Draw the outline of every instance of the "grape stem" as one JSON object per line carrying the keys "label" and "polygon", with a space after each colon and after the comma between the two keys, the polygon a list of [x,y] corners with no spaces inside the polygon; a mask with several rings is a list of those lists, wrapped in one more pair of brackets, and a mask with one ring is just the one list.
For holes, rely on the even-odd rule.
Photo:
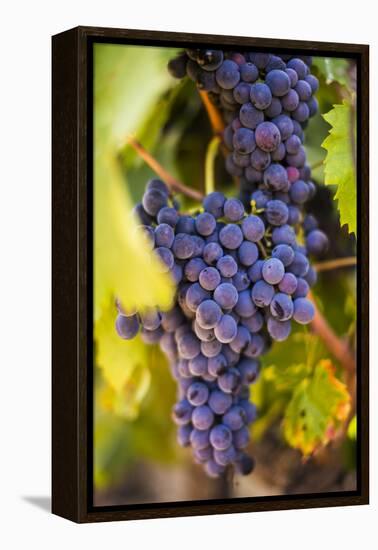
{"label": "grape stem", "polygon": [[218,148],[220,143],[220,139],[218,136],[214,136],[210,142],[207,148],[205,163],[205,191],[207,195],[215,191],[215,184],[214,165],[216,157],[218,152]]}
{"label": "grape stem", "polygon": [[172,190],[179,192],[197,201],[201,202],[204,198],[203,194],[199,191],[191,188],[176,179],[135,139],[131,135],[127,139],[127,143],[131,146],[146,163]]}
{"label": "grape stem", "polygon": [[213,130],[214,134],[219,136],[223,134],[224,128],[224,123],[220,114],[218,110],[209,98],[207,92],[203,91],[199,91],[200,96],[208,115],[211,126]]}
{"label": "grape stem", "polygon": [[339,268],[346,267],[355,266],[357,262],[357,258],[353,256],[349,257],[339,258],[333,260],[329,260],[321,262],[314,264],[314,267],[318,272],[331,270]]}

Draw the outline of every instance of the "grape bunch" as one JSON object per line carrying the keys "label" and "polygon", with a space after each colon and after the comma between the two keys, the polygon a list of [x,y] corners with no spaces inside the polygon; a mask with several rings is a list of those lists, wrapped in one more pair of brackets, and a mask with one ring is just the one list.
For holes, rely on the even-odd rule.
{"label": "grape bunch", "polygon": [[[177,286],[174,308],[166,312],[153,309],[142,312],[126,312],[121,304],[117,303],[116,329],[120,337],[130,340],[139,332],[146,343],[158,343],[169,360],[171,371],[178,385],[178,401],[173,409],[173,420],[178,426],[178,443],[185,447],[191,447],[195,461],[203,465],[209,477],[219,477],[231,464],[239,474],[248,474],[253,470],[254,460],[244,451],[249,442],[249,426],[256,416],[256,410],[250,399],[250,385],[256,380],[259,370],[259,357],[268,350],[273,340],[282,341],[290,335],[292,321],[307,325],[314,317],[314,306],[306,297],[310,287],[316,281],[316,275],[308,260],[305,247],[298,243],[295,230],[289,222],[287,204],[277,199],[268,201],[250,214],[238,198],[226,198],[222,192],[213,192],[205,197],[201,208],[191,215],[181,214],[167,187],[162,181],[155,179],[148,183],[141,203],[134,208],[152,252],[159,258],[162,271],[170,273]],[[314,219],[309,215],[304,218],[309,248],[313,251],[323,244]]]}
{"label": "grape bunch", "polygon": [[311,172],[306,163],[306,155],[304,147],[304,130],[310,117],[314,116],[319,108],[314,95],[319,85],[317,78],[310,73],[311,57],[294,57],[252,52],[243,53],[196,49],[188,50],[169,63],[168,68],[173,76],[181,78],[187,74],[199,88],[208,92],[209,96],[223,115],[224,120],[228,123],[223,134],[224,143],[229,152],[226,158],[226,169],[230,175],[240,178],[241,199],[248,210],[251,200],[261,199],[260,188],[267,192],[262,196],[280,200],[289,205],[289,223],[301,222],[298,207],[314,195],[315,187],[311,179]]}

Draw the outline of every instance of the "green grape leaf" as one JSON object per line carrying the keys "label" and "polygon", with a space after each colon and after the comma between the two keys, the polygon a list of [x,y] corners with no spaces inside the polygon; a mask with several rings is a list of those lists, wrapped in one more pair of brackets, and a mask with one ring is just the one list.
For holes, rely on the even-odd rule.
{"label": "green grape leaf", "polygon": [[313,63],[323,75],[327,84],[329,85],[333,82],[337,82],[343,86],[347,86],[349,82],[348,73],[348,69],[349,65],[347,59],[342,58],[313,57]]}
{"label": "green grape leaf", "polygon": [[100,402],[105,410],[111,410],[120,416],[128,418],[135,418],[138,412],[139,406],[146,394],[150,381],[150,373],[148,367],[148,350],[139,336],[131,340],[124,340],[119,337],[115,329],[116,310],[114,304],[110,304],[107,310],[105,310],[95,326],[96,352],[96,364],[101,369],[103,379],[106,384]]}
{"label": "green grape leaf", "polygon": [[326,121],[332,126],[327,137],[322,143],[322,147],[328,151],[324,163],[325,185],[337,185],[337,190],[334,199],[338,201],[338,207],[340,215],[340,225],[342,226],[346,224],[350,233],[356,234],[356,211],[357,207],[356,194],[355,142],[356,129],[355,126],[355,112],[350,103],[344,100],[342,104],[334,105],[333,109],[323,116]]}
{"label": "green grape leaf", "polygon": [[[122,171],[118,158],[121,143],[131,133],[135,131],[145,118],[147,112],[155,103],[163,92],[172,85],[172,79],[164,69],[167,61],[172,52],[159,48],[149,48],[119,45],[98,44],[94,45],[94,107],[95,153],[94,176],[95,197],[94,204],[94,246],[95,320],[100,317],[103,310],[116,295],[124,307],[136,307],[140,309],[155,305],[167,307],[172,299],[173,289],[170,279],[160,272],[158,264],[149,252],[141,236],[135,229],[136,223],[130,215],[132,205],[125,183],[125,175]],[[155,86],[140,86],[147,71],[153,81]]]}
{"label": "green grape leaf", "polygon": [[338,429],[347,418],[350,410],[350,396],[345,385],[335,377],[334,368],[330,360],[321,360],[315,368],[312,376],[306,378],[298,385],[286,410],[283,423],[284,435],[291,446],[300,450],[304,456],[308,456],[334,438]]}

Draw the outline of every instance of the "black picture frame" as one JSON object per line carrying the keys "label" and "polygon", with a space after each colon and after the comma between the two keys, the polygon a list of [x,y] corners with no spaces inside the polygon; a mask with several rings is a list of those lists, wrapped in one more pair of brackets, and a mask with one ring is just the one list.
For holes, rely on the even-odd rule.
{"label": "black picture frame", "polygon": [[[56,35],[52,39],[52,245],[52,454],[52,513],[79,523],[164,517],[263,511],[367,504],[369,500],[369,229],[369,47],[365,45],[178,33],[87,27],[78,27]],[[357,394],[358,422],[357,491],[338,493],[293,495],[135,505],[93,507],[93,432],[92,297],[93,192],[92,187],[93,136],[92,119],[93,91],[93,74],[92,51],[95,42],[178,47],[211,45],[230,48],[254,48],[314,55],[353,58],[357,67],[357,149],[358,271],[357,275],[358,295],[358,390]]]}

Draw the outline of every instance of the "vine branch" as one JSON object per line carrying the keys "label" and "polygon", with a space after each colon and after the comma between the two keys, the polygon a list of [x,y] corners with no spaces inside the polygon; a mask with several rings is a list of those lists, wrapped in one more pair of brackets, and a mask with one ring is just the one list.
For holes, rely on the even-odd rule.
{"label": "vine branch", "polygon": [[157,175],[173,190],[181,193],[197,201],[201,202],[203,198],[203,194],[199,191],[192,189],[173,177],[139,142],[134,137],[128,136],[127,142]]}
{"label": "vine branch", "polygon": [[344,340],[338,337],[328,323],[319,310],[315,302],[313,294],[310,292],[308,296],[314,305],[315,307],[315,315],[311,325],[313,329],[323,341],[327,347],[342,366],[345,372],[346,383],[351,397],[351,412],[348,418],[350,420],[355,411],[356,389],[356,360],[354,355],[350,349],[348,343]]}
{"label": "vine branch", "polygon": [[357,263],[357,259],[354,255],[350,257],[338,258],[333,260],[329,260],[321,262],[314,264],[314,267],[318,272],[331,270],[339,268],[346,267],[355,266]]}
{"label": "vine branch", "polygon": [[199,91],[200,96],[208,115],[211,126],[215,135],[221,136],[224,130],[224,123],[220,113],[216,107],[211,101],[206,91]]}

